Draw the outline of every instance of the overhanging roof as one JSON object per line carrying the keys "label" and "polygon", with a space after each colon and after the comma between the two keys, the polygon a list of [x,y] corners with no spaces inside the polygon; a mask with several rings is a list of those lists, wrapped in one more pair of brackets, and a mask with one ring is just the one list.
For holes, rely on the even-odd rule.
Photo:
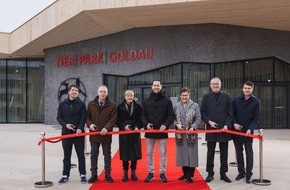
{"label": "overhanging roof", "polygon": [[290,31],[290,0],[188,0],[157,0],[153,1],[141,0],[134,0],[122,1],[108,0],[104,1],[98,0],[58,0],[40,13],[18,28],[9,34],[4,33],[0,33],[0,58],[35,57],[44,57],[44,49],[111,34],[134,28],[173,25],[210,23],[226,24],[269,29],[286,31]]}

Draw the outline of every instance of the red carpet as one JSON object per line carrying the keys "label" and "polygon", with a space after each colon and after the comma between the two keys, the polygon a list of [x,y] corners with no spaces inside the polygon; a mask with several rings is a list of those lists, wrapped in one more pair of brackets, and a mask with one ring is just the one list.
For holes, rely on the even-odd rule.
{"label": "red carpet", "polygon": [[[182,174],[181,168],[175,166],[175,142],[173,138],[168,138],[168,146],[167,153],[168,155],[166,175],[169,183],[161,183],[159,177],[159,160],[158,147],[156,143],[155,155],[156,155],[154,162],[155,168],[155,179],[149,183],[145,183],[144,180],[148,173],[146,163],[146,146],[145,139],[142,139],[142,159],[138,161],[137,166],[137,174],[139,181],[135,182],[130,179],[126,182],[121,181],[123,173],[122,164],[119,158],[119,152],[117,151],[112,160],[112,171],[111,175],[115,182],[110,184],[104,181],[104,170],[101,174],[98,181],[93,184],[90,188],[90,190],[100,190],[98,189],[107,190],[137,190],[135,189],[141,190],[145,189],[152,188],[160,190],[173,190],[188,189],[209,190],[209,187],[200,174],[196,169],[194,177],[194,183],[187,183],[184,181],[178,181],[178,177]],[[129,177],[132,175],[129,171]]]}

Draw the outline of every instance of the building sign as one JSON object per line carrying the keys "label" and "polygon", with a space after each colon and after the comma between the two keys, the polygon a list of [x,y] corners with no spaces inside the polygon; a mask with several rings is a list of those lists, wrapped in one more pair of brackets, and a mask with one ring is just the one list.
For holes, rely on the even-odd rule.
{"label": "building sign", "polygon": [[100,52],[96,52],[88,54],[67,55],[65,56],[57,56],[55,60],[55,65],[59,67],[64,67],[85,65],[96,64],[101,64],[109,62],[114,63],[127,62],[143,60],[148,60],[152,59],[153,55],[153,49],[151,48],[147,48],[143,49],[139,49],[137,50],[133,49],[129,50],[125,50],[109,51],[108,53]]}

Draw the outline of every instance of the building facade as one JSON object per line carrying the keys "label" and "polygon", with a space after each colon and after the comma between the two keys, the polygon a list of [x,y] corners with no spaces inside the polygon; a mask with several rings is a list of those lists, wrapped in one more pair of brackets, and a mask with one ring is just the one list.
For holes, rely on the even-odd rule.
{"label": "building facade", "polygon": [[109,97],[119,104],[123,99],[123,93],[128,89],[134,90],[139,103],[151,92],[150,86],[154,79],[160,79],[164,84],[168,96],[175,102],[178,98],[179,90],[186,85],[192,89],[192,99],[200,103],[203,95],[209,91],[209,79],[214,76],[220,77],[222,81],[222,89],[233,97],[241,93],[242,83],[246,80],[251,80],[256,84],[255,93],[262,101],[262,114],[261,127],[274,128],[287,128],[289,112],[289,102],[290,68],[289,64],[290,58],[290,33],[278,31],[217,24],[203,24],[199,25],[188,25],[155,27],[139,29],[134,29],[102,37],[45,50],[45,123],[54,123],[56,110],[58,103],[57,92],[65,88],[64,81],[70,78],[70,83],[82,83],[86,103],[95,97],[98,85],[105,84],[109,87]]}
{"label": "building facade", "polygon": [[[232,98],[240,94],[243,82],[249,79],[255,83],[254,94],[261,99],[262,110],[259,128],[290,128],[290,102],[290,31],[233,25],[208,23],[202,24],[176,24],[164,25],[148,26],[144,22],[143,26],[122,29],[110,33],[94,35],[89,31],[90,35],[84,37],[78,33],[74,36],[67,30],[58,37],[56,31],[60,32],[61,27],[72,27],[72,22],[80,29],[90,26],[84,23],[81,28],[79,19],[67,19],[67,22],[39,38],[52,39],[45,42],[48,46],[40,45],[43,49],[43,57],[37,45],[42,43],[36,40],[17,50],[14,57],[0,54],[0,114],[0,123],[41,122],[48,124],[57,124],[56,115],[58,105],[67,95],[69,85],[76,84],[80,86],[80,97],[86,104],[96,96],[98,86],[104,84],[108,86],[110,99],[118,103],[122,101],[125,90],[131,89],[135,92],[136,100],[140,103],[150,94],[152,81],[156,79],[161,80],[167,95],[175,103],[179,100],[179,90],[183,87],[188,87],[192,90],[191,97],[194,101],[201,103],[203,95],[209,91],[209,80],[215,76],[220,77],[222,81],[222,91],[230,94]],[[67,0],[58,0],[55,6],[59,6]],[[76,18],[85,18],[82,13]],[[104,22],[113,23],[105,19],[100,19]]]}

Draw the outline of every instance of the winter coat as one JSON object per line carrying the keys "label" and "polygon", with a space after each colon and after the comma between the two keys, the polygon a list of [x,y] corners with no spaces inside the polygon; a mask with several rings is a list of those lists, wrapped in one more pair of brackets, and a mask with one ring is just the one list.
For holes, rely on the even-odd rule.
{"label": "winter coat", "polygon": [[[209,130],[216,130],[215,128],[211,128],[211,126],[207,122],[212,121],[218,124],[218,129],[222,129],[226,124],[228,127],[228,129],[230,129],[232,125],[232,119],[233,115],[231,98],[228,94],[220,92],[220,94],[217,101],[216,102],[215,95],[211,92],[203,96],[202,102],[201,109],[202,120],[207,124],[206,129]],[[213,142],[227,142],[232,139],[231,138],[231,134],[227,133],[212,133],[208,134],[207,132],[206,137],[206,141]]]}
{"label": "winter coat", "polygon": [[[116,104],[108,99],[108,96],[106,99],[104,105],[100,108],[98,101],[98,95],[95,99],[89,102],[87,110],[87,125],[90,126],[91,124],[95,124],[97,126],[96,131],[101,131],[105,127],[108,131],[112,131],[117,119],[117,113]],[[105,143],[111,143],[112,141],[112,135],[91,135],[90,138],[90,142]]]}
{"label": "winter coat", "polygon": [[[174,119],[174,115],[172,103],[170,99],[166,97],[163,91],[161,91],[158,93],[151,92],[150,97],[148,98],[143,102],[141,120],[142,118],[142,122],[144,129],[147,129],[147,124],[149,123],[153,124],[153,129],[160,129],[160,125],[165,125],[167,130],[169,128],[172,123]],[[168,134],[166,133],[145,133],[145,137],[147,138],[160,139],[168,138]]]}
{"label": "winter coat", "polygon": [[[184,108],[182,104],[183,103],[179,102],[174,106],[175,119],[174,122],[174,126],[176,126],[176,124],[181,124],[183,129],[186,130],[191,129],[189,128],[197,129],[201,120],[201,117],[199,105],[191,100],[189,100],[189,101]],[[195,138],[194,142],[190,144],[187,140],[188,134],[181,134],[182,138],[180,141],[176,141],[176,166],[181,166],[198,167],[198,135],[196,134],[192,134]]]}
{"label": "winter coat", "polygon": [[[75,133],[77,129],[83,130],[82,131],[83,133],[86,120],[86,107],[84,102],[83,102],[78,98],[73,101],[72,101],[68,98],[67,98],[59,104],[57,114],[57,120],[62,127],[62,131],[61,134],[64,135]],[[73,124],[75,127],[75,131],[70,130],[66,128],[67,123],[68,124]]]}
{"label": "winter coat", "polygon": [[[242,130],[237,132],[247,133],[247,130],[251,130],[251,134],[253,134],[254,130],[257,126],[259,122],[260,112],[260,107],[261,107],[259,99],[253,95],[252,95],[246,100],[244,99],[244,95],[239,95],[241,96],[238,96],[234,99],[232,104],[233,108],[233,124],[237,123],[238,124],[242,126]],[[242,136],[236,135],[232,135],[233,140],[234,140],[242,142],[253,142],[253,139],[249,137]],[[234,126],[232,130],[235,130]]]}
{"label": "winter coat", "polygon": [[[138,160],[142,158],[141,153],[141,142],[140,133],[135,133],[131,134],[120,134],[119,137],[119,145],[120,159],[124,161],[134,160]],[[118,105],[117,110],[118,116],[117,121],[117,125],[120,131],[125,131],[125,129],[124,129],[126,125],[131,125],[130,128],[131,130],[135,130],[135,128],[141,129],[142,128],[141,119],[141,106],[134,101],[132,102],[133,108],[131,114],[126,107],[126,101],[123,101],[122,103]]]}

